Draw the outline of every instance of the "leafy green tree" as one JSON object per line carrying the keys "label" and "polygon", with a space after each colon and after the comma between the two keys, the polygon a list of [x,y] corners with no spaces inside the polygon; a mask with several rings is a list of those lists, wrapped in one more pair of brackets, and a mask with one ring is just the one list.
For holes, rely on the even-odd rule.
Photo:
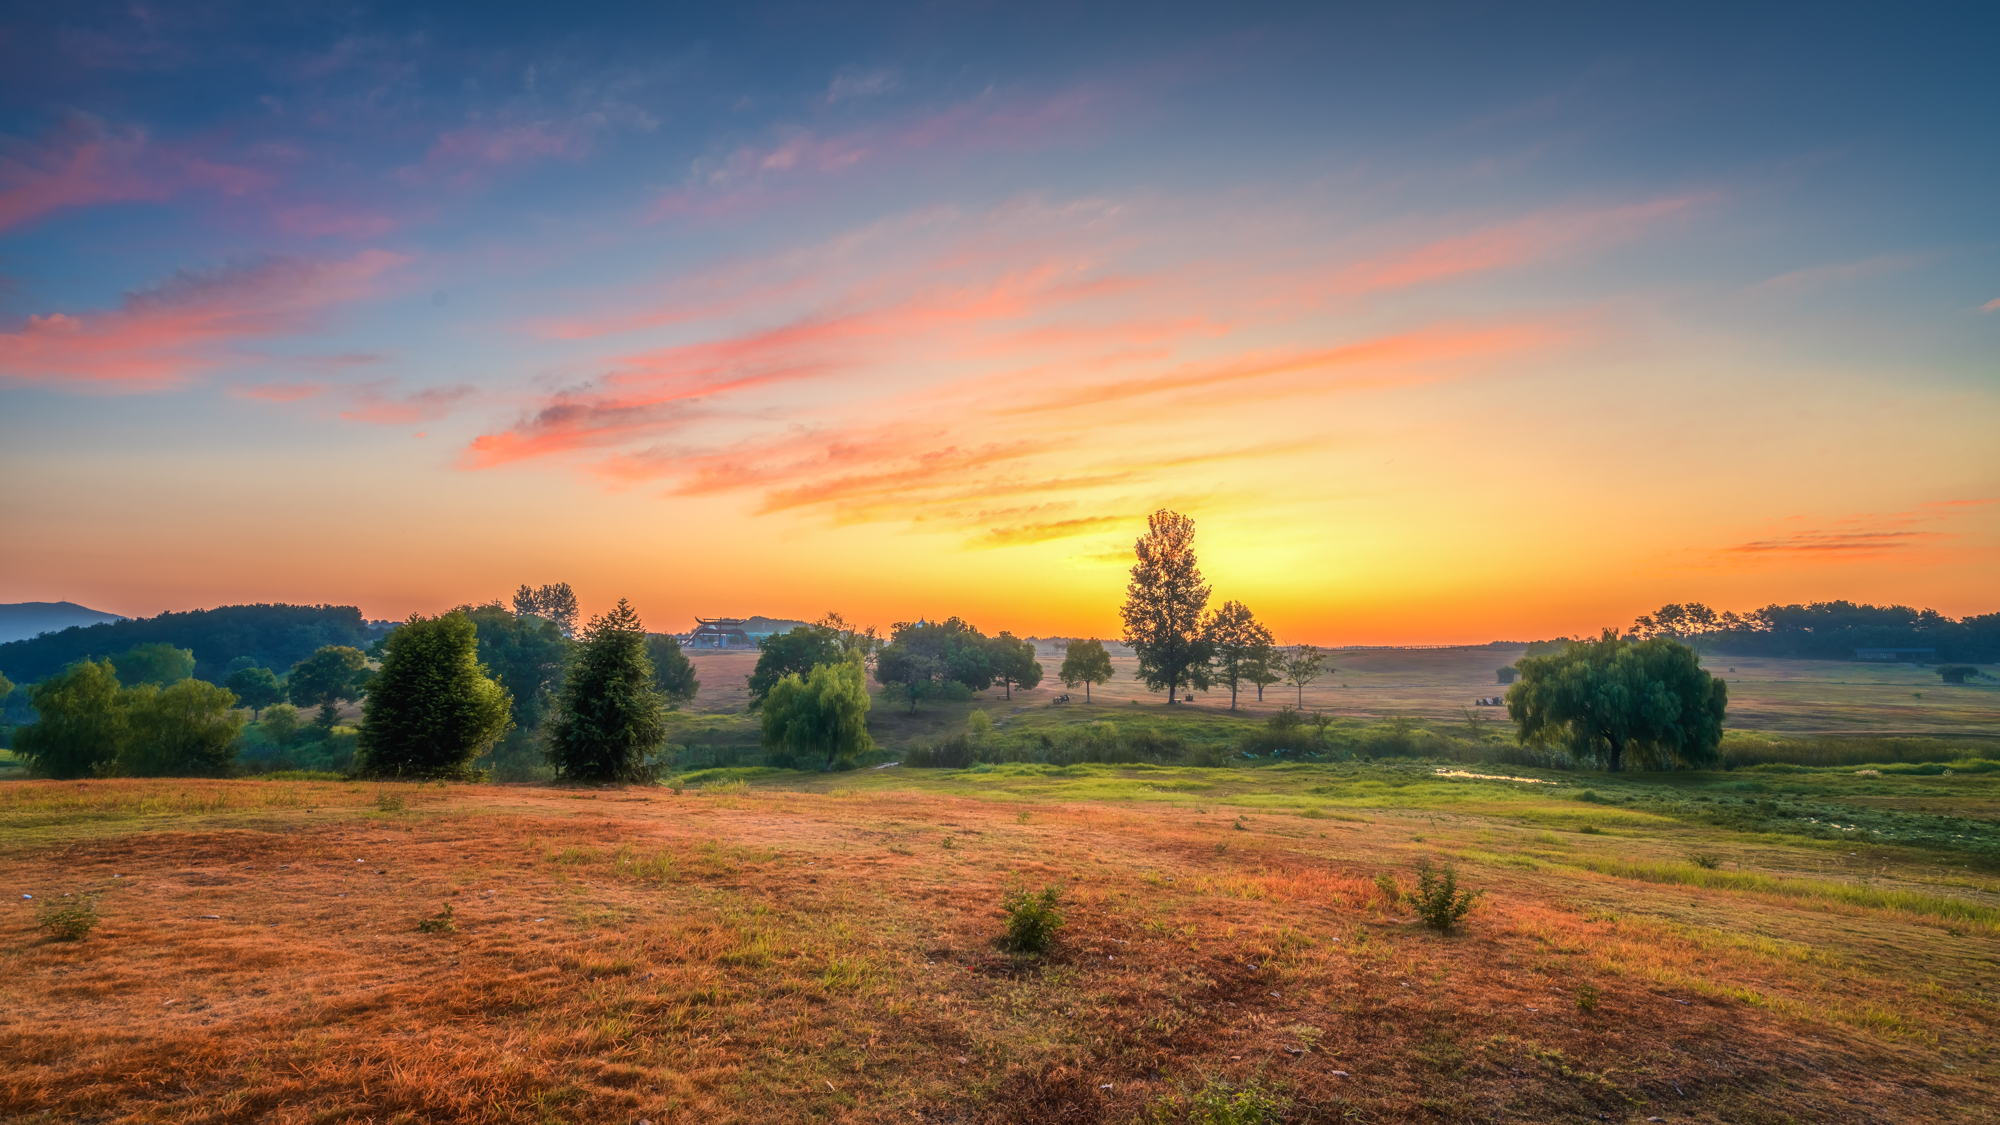
{"label": "leafy green tree", "polygon": [[854,653],[862,656],[865,666],[871,666],[876,653],[883,643],[874,626],[863,628],[848,624],[838,612],[830,611],[813,625],[831,633],[844,653]]}
{"label": "leafy green tree", "polygon": [[632,782],[647,780],[646,757],[663,743],[666,731],[665,708],[655,688],[642,620],[623,598],[612,611],[592,618],[566,677],[557,707],[548,724],[550,760],[560,778],[573,781]]}
{"label": "leafy green tree", "polygon": [[1258,703],[1263,702],[1265,688],[1283,681],[1282,655],[1268,632],[1264,640],[1253,648],[1244,664],[1244,678],[1257,687]]}
{"label": "leafy green tree", "polygon": [[78,662],[29,689],[39,720],[14,731],[14,749],[37,775],[61,779],[87,777],[115,761],[129,736],[128,717],[114,666],[110,661],[84,661]]}
{"label": "leafy green tree", "polygon": [[245,718],[234,710],[239,700],[229,690],[200,680],[188,679],[163,687],[150,683],[124,692],[129,735],[116,760],[117,773],[129,776],[216,776],[226,772],[235,758]]}
{"label": "leafy green tree", "polygon": [[1226,602],[1207,618],[1203,626],[1203,636],[1213,651],[1215,681],[1228,685],[1231,693],[1231,711],[1236,709],[1240,684],[1250,679],[1253,670],[1264,664],[1272,647],[1272,635],[1242,602],[1233,600]]}
{"label": "leafy green tree", "polygon": [[698,693],[700,684],[691,661],[683,652],[677,639],[671,634],[652,633],[647,636],[647,654],[653,665],[655,689],[672,708],[692,701]]}
{"label": "leafy green tree", "polygon": [[513,614],[496,602],[485,606],[460,608],[477,627],[479,661],[510,695],[512,724],[521,731],[533,731],[540,727],[562,682],[563,674],[575,646],[552,620],[538,615]]}
{"label": "leafy green tree", "polygon": [[1086,688],[1086,701],[1090,702],[1090,684],[1108,682],[1114,674],[1110,656],[1099,639],[1093,638],[1086,641],[1070,642],[1058,677],[1066,686],[1072,688],[1081,682]]}
{"label": "leafy green tree", "polygon": [[4,700],[11,695],[15,685],[6,677],[4,673],[0,673],[0,700]]}
{"label": "leafy green tree", "polygon": [[983,633],[955,616],[941,622],[901,622],[893,627],[890,642],[877,652],[876,680],[899,691],[908,700],[913,715],[919,700],[940,694],[948,683],[958,683],[973,691],[985,690],[994,683],[990,649]]}
{"label": "leafy green tree", "polygon": [[533,588],[525,584],[521,585],[514,596],[513,607],[517,616],[539,616],[555,623],[565,638],[575,637],[579,614],[578,601],[570,585],[565,582]]}
{"label": "leafy green tree", "polygon": [[748,680],[751,710],[758,709],[777,682],[787,675],[805,676],[816,666],[837,662],[843,657],[839,638],[833,630],[817,625],[797,626],[786,633],[767,636],[758,641],[760,656]]}
{"label": "leafy green tree", "polygon": [[1294,646],[1288,655],[1283,656],[1279,663],[1285,682],[1295,686],[1298,692],[1298,707],[1303,711],[1303,688],[1322,675],[1337,670],[1324,667],[1324,655],[1315,646],[1302,644]]}
{"label": "leafy green tree", "polygon": [[1203,583],[1192,546],[1194,520],[1163,508],[1148,517],[1148,533],[1135,542],[1136,564],[1132,567],[1127,600],[1121,608],[1126,634],[1124,641],[1138,656],[1140,678],[1151,690],[1167,690],[1170,704],[1177,703],[1182,685],[1205,690],[1211,685],[1209,670],[1214,646],[1203,634],[1202,623],[1210,588]]}
{"label": "leafy green tree", "polygon": [[135,646],[123,654],[111,658],[121,684],[130,687],[145,683],[168,685],[193,677],[196,662],[192,650],[163,643],[152,643]]}
{"label": "leafy green tree", "polygon": [[261,718],[261,710],[285,699],[285,693],[274,672],[267,668],[259,667],[246,667],[232,672],[223,685],[236,696],[239,706],[251,709],[253,720]]}
{"label": "leafy green tree", "polygon": [[299,707],[316,706],[320,709],[315,724],[330,732],[337,718],[337,703],[352,702],[362,697],[367,681],[367,656],[358,649],[347,646],[324,646],[291,669],[286,682],[289,701]]}
{"label": "leafy green tree", "polygon": [[1016,638],[1009,632],[1003,631],[988,642],[991,650],[990,665],[994,679],[1002,683],[1006,688],[1005,697],[1011,701],[1011,689],[1017,686],[1029,691],[1039,685],[1044,675],[1042,665],[1035,660],[1035,647],[1031,642]]}
{"label": "leafy green tree", "polygon": [[1507,706],[1523,743],[1563,746],[1577,758],[1601,760],[1611,772],[1623,769],[1629,756],[1643,768],[1706,767],[1717,761],[1727,703],[1727,684],[1704,671],[1694,650],[1666,636],[1634,642],[1607,628],[1597,641],[1571,641],[1560,654],[1522,658],[1520,679],[1507,693]]}
{"label": "leafy green tree", "polygon": [[860,653],[848,653],[834,663],[817,665],[803,678],[793,672],[773,685],[762,706],[762,741],[774,760],[818,761],[823,769],[852,764],[856,757],[874,747],[866,726],[871,702],[866,686],[866,671]]}
{"label": "leafy green tree", "polygon": [[257,727],[258,734],[275,747],[282,749],[290,744],[297,736],[300,726],[297,709],[289,704],[281,703],[269,707]]}
{"label": "leafy green tree", "polygon": [[472,761],[489,750],[511,725],[511,700],[505,688],[491,679],[480,662],[476,625],[466,613],[453,611],[430,619],[414,614],[388,637],[380,670],[370,684],[356,746],[356,771],[364,775],[413,778],[464,777]]}

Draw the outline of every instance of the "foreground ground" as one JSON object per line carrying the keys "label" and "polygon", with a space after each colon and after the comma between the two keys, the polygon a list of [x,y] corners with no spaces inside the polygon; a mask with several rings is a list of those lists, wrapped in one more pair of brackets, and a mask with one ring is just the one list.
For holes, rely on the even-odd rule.
{"label": "foreground ground", "polygon": [[[1214,1082],[1288,1101],[1285,1121],[1991,1121],[2000,897],[1984,854],[1744,832],[1702,823],[1687,810],[1714,797],[1631,778],[1579,800],[1581,787],[1455,777],[1408,765],[1219,770],[1014,767],[940,774],[894,769],[684,792],[273,782],[19,782],[0,786],[0,949],[0,1116],[29,1121],[1107,1122],[1190,1119],[1188,1095]],[[1997,774],[1718,780],[1784,801],[1796,785],[1871,814],[1991,827]],[[1416,858],[1451,859],[1483,896],[1459,935],[1426,932],[1377,880],[1410,886]],[[1013,959],[994,947],[1007,887],[1066,887],[1070,925],[1049,958]],[[93,897],[104,921],[83,941],[53,941],[36,928],[38,908],[65,895]],[[419,930],[449,908],[449,932]]]}

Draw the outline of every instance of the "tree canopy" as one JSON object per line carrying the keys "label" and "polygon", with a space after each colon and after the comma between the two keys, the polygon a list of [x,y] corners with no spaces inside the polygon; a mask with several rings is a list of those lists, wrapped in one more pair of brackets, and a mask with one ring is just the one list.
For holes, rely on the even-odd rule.
{"label": "tree canopy", "polygon": [[289,701],[298,707],[315,706],[320,708],[319,724],[331,728],[337,703],[357,701],[364,692],[369,676],[366,655],[358,649],[347,646],[324,646],[292,668],[286,680]]}
{"label": "tree canopy", "polygon": [[1204,621],[1203,637],[1213,654],[1213,681],[1228,685],[1231,695],[1231,711],[1236,709],[1240,684],[1251,681],[1253,673],[1268,667],[1273,637],[1242,602],[1232,600],[1224,603]]}
{"label": "tree canopy", "polygon": [[692,701],[698,693],[700,686],[692,661],[684,654],[677,638],[670,634],[652,633],[647,635],[646,651],[654,669],[654,687],[670,706],[678,706]]}
{"label": "tree canopy", "polygon": [[35,685],[30,693],[39,720],[14,731],[14,750],[29,762],[32,772],[45,777],[68,779],[92,776],[100,764],[114,760],[128,736],[128,715],[119,700],[120,688],[112,662],[83,660]]}
{"label": "tree canopy", "polygon": [[1303,688],[1332,668],[1324,668],[1324,656],[1315,646],[1302,644],[1293,647],[1292,651],[1280,661],[1279,666],[1282,670],[1285,682],[1294,686],[1298,693],[1298,708],[1303,711]]}
{"label": "tree canopy", "polygon": [[1136,560],[1121,613],[1126,631],[1124,642],[1138,655],[1140,679],[1152,690],[1167,690],[1170,703],[1177,703],[1182,685],[1206,690],[1211,684],[1209,670],[1213,644],[1203,636],[1203,613],[1211,590],[1203,581],[1192,545],[1195,529],[1193,519],[1163,508],[1149,516],[1147,533],[1135,542]]}
{"label": "tree canopy", "polygon": [[148,683],[165,686],[192,678],[197,664],[192,650],[176,647],[170,644],[154,642],[135,646],[126,652],[111,658],[121,684],[130,687]]}
{"label": "tree canopy", "polygon": [[513,608],[516,616],[537,616],[553,622],[565,638],[574,638],[579,616],[579,603],[570,585],[564,582],[534,588],[526,584],[520,586],[513,599]]}
{"label": "tree canopy", "polygon": [[876,680],[899,691],[908,701],[914,715],[918,701],[940,694],[948,684],[957,683],[974,692],[990,687],[994,679],[991,648],[981,632],[956,616],[940,622],[901,622],[893,626],[890,642],[877,652]]}
{"label": "tree canopy", "polygon": [[1107,682],[1114,674],[1110,656],[1097,637],[1084,641],[1074,641],[1069,644],[1059,674],[1059,679],[1069,688],[1081,683],[1086,686],[1086,702],[1090,700],[1090,684]]}
{"label": "tree canopy", "polygon": [[816,666],[836,662],[842,658],[841,640],[834,630],[818,625],[801,625],[785,633],[766,636],[758,640],[759,658],[748,680],[751,709],[759,708],[772,688],[786,675],[806,675]]}
{"label": "tree canopy", "polygon": [[1038,686],[1044,675],[1042,666],[1035,658],[1035,648],[1032,642],[1016,638],[1009,632],[1003,631],[988,642],[991,648],[990,665],[994,679],[1006,686],[1006,698],[1011,699],[1011,691],[1015,686],[1029,691]]}
{"label": "tree canopy", "polygon": [[813,762],[823,769],[853,763],[856,757],[874,747],[866,726],[871,703],[866,687],[866,671],[860,653],[850,651],[835,662],[814,666],[804,677],[790,672],[771,687],[762,707],[762,737],[773,764]]}
{"label": "tree canopy", "polygon": [[185,679],[164,687],[150,682],[124,692],[120,703],[127,711],[127,737],[115,760],[116,773],[128,776],[217,776],[226,772],[236,757],[238,740],[245,718],[234,710],[238,700],[230,690],[199,680]]}
{"label": "tree canopy", "polygon": [[285,699],[285,692],[273,671],[263,667],[243,667],[231,672],[223,685],[235,695],[239,706],[251,709],[255,718],[259,718],[263,709]]}
{"label": "tree canopy", "polygon": [[412,778],[456,778],[466,776],[471,762],[489,749],[511,726],[509,691],[491,679],[480,661],[476,624],[465,612],[453,611],[430,619],[415,614],[390,634],[385,644],[381,668],[370,684],[356,747],[356,770],[365,776]]}
{"label": "tree canopy", "polygon": [[258,604],[226,606],[76,627],[0,645],[0,668],[19,683],[44,679],[77,661],[128,651],[140,645],[160,643],[192,651],[196,662],[191,675],[216,683],[225,678],[236,658],[245,658],[253,665],[286,670],[325,645],[365,647],[374,634],[356,606]]}
{"label": "tree canopy", "polygon": [[555,711],[548,723],[550,761],[560,779],[573,781],[633,783],[648,778],[647,757],[664,742],[666,731],[665,707],[654,685],[654,672],[646,651],[644,624],[626,600],[621,599],[613,611],[591,618],[568,672]]}
{"label": "tree canopy", "polygon": [[1665,636],[1635,642],[1607,629],[1597,641],[1573,641],[1559,654],[1523,658],[1519,663],[1522,678],[1507,691],[1507,706],[1524,743],[1562,746],[1579,760],[1602,762],[1611,772],[1623,769],[1629,760],[1642,768],[1707,767],[1717,760],[1727,702],[1727,686],[1701,668],[1698,655],[1688,646]]}
{"label": "tree canopy", "polygon": [[528,732],[539,728],[560,685],[574,646],[553,620],[537,615],[519,615],[496,603],[459,609],[476,625],[479,662],[487,668],[487,674],[505,688],[511,700],[512,726]]}
{"label": "tree canopy", "polygon": [[1773,604],[1742,614],[1716,611],[1699,602],[1671,603],[1635,620],[1629,634],[1638,639],[1661,637],[1681,640],[1706,650],[1742,655],[1849,660],[1857,648],[1930,648],[1940,661],[1981,662],[2000,661],[2000,612],[1954,619],[1935,610],[1896,605],[1880,606],[1838,600],[1803,604]]}

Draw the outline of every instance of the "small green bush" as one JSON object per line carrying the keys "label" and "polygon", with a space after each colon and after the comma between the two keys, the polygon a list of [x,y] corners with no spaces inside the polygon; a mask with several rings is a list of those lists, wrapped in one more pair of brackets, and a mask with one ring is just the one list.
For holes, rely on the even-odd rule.
{"label": "small green bush", "polygon": [[1060,909],[1061,889],[1051,884],[1037,894],[1020,887],[1008,892],[1002,901],[1002,908],[1008,919],[1007,947],[1017,953],[1042,954],[1053,944],[1056,933],[1065,924]]}
{"label": "small green bush", "polygon": [[446,904],[440,913],[432,917],[419,920],[417,927],[420,932],[436,934],[457,932],[453,917],[454,911],[450,904]]}
{"label": "small green bush", "polygon": [[82,939],[97,926],[100,920],[93,901],[79,898],[67,902],[57,901],[43,905],[38,912],[37,926],[48,932],[56,941],[74,941]]}
{"label": "small green bush", "polygon": [[1720,857],[1714,853],[1701,851],[1689,853],[1688,858],[1691,863],[1700,868],[1710,870],[1720,868]]}
{"label": "small green bush", "polygon": [[1459,890],[1454,867],[1448,861],[1440,869],[1426,858],[1417,861],[1418,886],[1412,897],[1418,913],[1424,924],[1442,933],[1449,933],[1471,908],[1478,892]]}
{"label": "small green bush", "polygon": [[1577,830],[1581,833],[1595,835],[1602,834],[1602,829],[1593,824],[1585,824]]}
{"label": "small green bush", "polygon": [[1388,903],[1393,904],[1399,901],[1402,896],[1401,888],[1396,878],[1391,874],[1385,872],[1376,877],[1375,884]]}
{"label": "small green bush", "polygon": [[1578,988],[1576,996],[1576,1005],[1580,1011],[1595,1011],[1599,1003],[1599,993],[1595,985],[1585,984]]}
{"label": "small green bush", "polygon": [[1198,1091],[1179,1090],[1156,1100],[1145,1119],[1150,1125],[1276,1125],[1291,1106],[1290,1101],[1253,1081],[1238,1085],[1212,1077]]}
{"label": "small green bush", "polygon": [[375,802],[377,810],[385,812],[399,812],[404,811],[406,804],[406,798],[401,794],[379,793]]}

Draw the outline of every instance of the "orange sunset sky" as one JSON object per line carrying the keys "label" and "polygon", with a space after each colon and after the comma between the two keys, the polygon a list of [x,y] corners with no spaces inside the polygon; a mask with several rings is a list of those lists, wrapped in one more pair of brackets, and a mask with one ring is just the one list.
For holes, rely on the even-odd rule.
{"label": "orange sunset sky", "polygon": [[958,614],[990,632],[1115,635],[1132,542],[1156,507],[1190,512],[1215,596],[1245,600],[1287,643],[1394,644],[1529,639],[1623,624],[1669,600],[1733,609],[1834,598],[1931,606],[1954,616],[2000,610],[2000,237],[1989,196],[1996,150],[1971,106],[1992,79],[1928,80],[1924,49],[1862,29],[1746,23],[1735,45],[1626,15],[1413,21],[1281,8],[1175,13],[1144,29],[1080,13],[1034,32],[994,12],[952,20],[671,17],[637,26],[583,19],[567,38],[542,36],[529,14],[413,32],[385,9],[365,34],[302,16],[233,53],[229,29],[160,23],[147,53],[30,25],[12,40],[0,165],[0,466],[6,479],[0,601],[67,600],[130,616],[253,600],[349,604],[391,619],[568,580],[592,612],[628,596],[654,629],[687,629],[696,614],[816,617],[831,608],[865,624]]}

